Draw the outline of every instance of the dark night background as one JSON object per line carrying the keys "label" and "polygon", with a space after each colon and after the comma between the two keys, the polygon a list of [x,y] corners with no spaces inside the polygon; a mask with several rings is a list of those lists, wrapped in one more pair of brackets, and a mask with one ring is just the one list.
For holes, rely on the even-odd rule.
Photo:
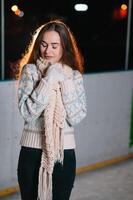
{"label": "dark night background", "polygon": [[[85,73],[107,72],[125,70],[124,66],[125,62],[126,41],[127,25],[127,17],[120,19],[116,19],[113,14],[115,9],[119,8],[122,3],[126,3],[128,6],[128,0],[114,0],[116,1],[108,0],[83,0],[79,1],[73,0],[28,0],[13,0],[11,1],[5,0],[5,54],[6,78],[9,79],[13,78],[11,67],[11,63],[12,63],[19,59],[30,39],[33,32],[37,27],[45,22],[52,16],[56,15],[63,18],[64,20],[69,26],[73,32],[76,37],[78,44],[83,55],[85,59]],[[88,3],[88,8],[87,12],[79,12],[79,13],[74,10],[74,4],[79,2]],[[16,16],[11,10],[11,6],[15,4],[18,5],[19,8],[24,11],[24,16],[20,17]],[[133,69],[133,44],[130,44],[130,48],[129,63],[128,70]],[[133,34],[131,34],[131,41],[133,41]],[[133,32],[133,28],[131,28],[131,33]]]}

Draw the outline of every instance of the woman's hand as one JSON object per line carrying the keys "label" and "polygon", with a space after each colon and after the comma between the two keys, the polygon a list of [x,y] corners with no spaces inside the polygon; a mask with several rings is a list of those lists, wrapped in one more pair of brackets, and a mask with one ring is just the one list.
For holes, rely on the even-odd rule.
{"label": "woman's hand", "polygon": [[37,59],[36,63],[42,75],[43,77],[47,69],[51,64],[50,62],[46,60],[41,57],[38,59]]}

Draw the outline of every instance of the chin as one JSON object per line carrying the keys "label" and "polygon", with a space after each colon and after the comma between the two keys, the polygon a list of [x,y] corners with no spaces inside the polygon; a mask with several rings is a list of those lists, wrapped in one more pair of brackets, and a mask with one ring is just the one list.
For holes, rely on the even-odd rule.
{"label": "chin", "polygon": [[56,61],[51,61],[53,60],[49,61],[52,63],[50,64],[54,64],[58,62]]}

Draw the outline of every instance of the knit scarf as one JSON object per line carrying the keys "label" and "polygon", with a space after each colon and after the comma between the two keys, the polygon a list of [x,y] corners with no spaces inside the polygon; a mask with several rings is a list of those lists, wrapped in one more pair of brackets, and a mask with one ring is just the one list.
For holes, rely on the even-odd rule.
{"label": "knit scarf", "polygon": [[45,132],[42,137],[42,150],[41,165],[39,171],[39,175],[38,194],[38,200],[52,200],[52,176],[54,165],[56,161],[63,163],[63,141],[64,139],[63,130],[66,114],[63,104],[61,95],[60,86],[58,83],[57,84],[53,90],[52,90],[49,102],[45,110],[44,111],[44,128]]}

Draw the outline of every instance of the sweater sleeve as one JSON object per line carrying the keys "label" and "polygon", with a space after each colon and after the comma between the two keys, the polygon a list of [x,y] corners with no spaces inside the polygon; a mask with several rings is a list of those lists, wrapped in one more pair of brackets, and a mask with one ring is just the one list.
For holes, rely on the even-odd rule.
{"label": "sweater sleeve", "polygon": [[73,80],[71,79],[69,79],[63,82],[61,82],[61,87],[63,102],[66,110],[67,116],[67,120],[69,123],[69,124],[73,126],[74,125],[78,124],[81,120],[85,118],[87,112],[86,103],[86,98],[85,91],[84,87],[82,74],[79,71],[75,70],[74,73]]}
{"label": "sweater sleeve", "polygon": [[24,120],[28,122],[36,119],[39,117],[45,108],[47,106],[50,94],[51,88],[50,84],[48,84],[48,81],[44,78],[42,78],[38,84],[38,86],[35,82],[33,78],[34,75],[35,77],[35,73],[33,69],[33,65],[28,64],[26,65],[25,65],[22,71],[21,78],[19,82],[18,93],[18,106],[20,113],[24,119]]}

